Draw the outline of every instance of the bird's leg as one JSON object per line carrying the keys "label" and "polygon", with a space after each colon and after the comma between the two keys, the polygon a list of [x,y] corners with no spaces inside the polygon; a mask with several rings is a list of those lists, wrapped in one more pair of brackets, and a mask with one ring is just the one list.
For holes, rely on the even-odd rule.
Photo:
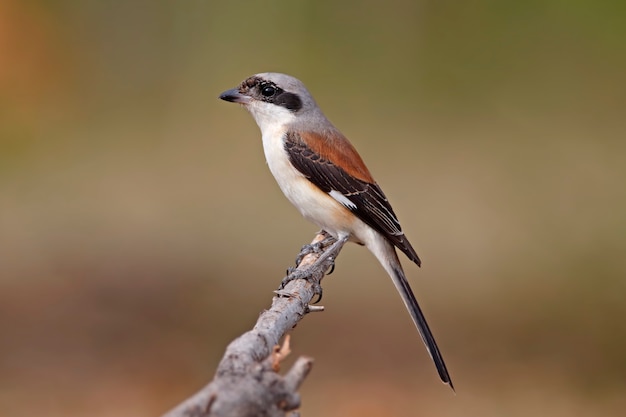
{"label": "bird's leg", "polygon": [[[331,245],[335,243],[336,239],[327,232],[323,230],[321,232],[325,235],[325,239],[320,242],[324,247]],[[331,261],[331,263],[330,267],[326,273],[326,275],[329,275],[333,273],[335,269],[335,262],[336,254]],[[337,254],[341,248],[340,246],[338,251],[337,249]],[[348,238],[345,238],[346,242]]]}
{"label": "bird's leg", "polygon": [[[315,303],[318,303],[322,298],[322,288],[320,284],[320,281],[327,269],[320,270],[320,267],[324,266],[330,257],[333,266],[334,264],[334,260],[341,249],[348,239],[348,235],[336,241],[333,237],[329,236],[319,243],[321,248],[323,248],[331,242],[335,241],[331,246],[326,249],[314,263],[304,269],[295,269],[291,268],[288,270],[288,274],[281,282],[279,289],[282,290],[287,284],[289,282],[296,279],[304,279],[311,283],[314,292],[318,297]],[[303,247],[303,251],[307,248]]]}

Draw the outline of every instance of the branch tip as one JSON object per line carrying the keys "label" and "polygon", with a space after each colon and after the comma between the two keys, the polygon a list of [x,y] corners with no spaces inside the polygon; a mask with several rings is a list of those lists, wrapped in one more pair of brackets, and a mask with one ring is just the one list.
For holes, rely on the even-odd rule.
{"label": "branch tip", "polygon": [[308,313],[321,312],[325,310],[324,306],[320,306],[312,305],[308,304],[306,308],[306,313]]}

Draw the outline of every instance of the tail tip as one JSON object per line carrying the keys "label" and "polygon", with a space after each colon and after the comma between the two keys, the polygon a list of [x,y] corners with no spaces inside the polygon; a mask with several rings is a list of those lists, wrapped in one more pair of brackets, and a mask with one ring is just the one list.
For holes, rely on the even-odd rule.
{"label": "tail tip", "polygon": [[450,387],[455,395],[456,395],[456,391],[452,382],[450,378],[446,383],[444,380],[444,383]]}

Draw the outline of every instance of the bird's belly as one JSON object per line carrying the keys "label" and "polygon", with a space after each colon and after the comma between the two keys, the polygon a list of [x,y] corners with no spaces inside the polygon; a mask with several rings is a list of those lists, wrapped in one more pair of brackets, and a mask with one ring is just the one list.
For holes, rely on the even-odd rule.
{"label": "bird's belly", "polygon": [[287,198],[300,212],[307,219],[325,230],[335,237],[352,234],[352,227],[355,216],[346,208],[316,186],[298,172],[294,168],[290,167],[294,172],[289,176],[292,178],[285,178],[285,175],[275,176],[279,186]]}

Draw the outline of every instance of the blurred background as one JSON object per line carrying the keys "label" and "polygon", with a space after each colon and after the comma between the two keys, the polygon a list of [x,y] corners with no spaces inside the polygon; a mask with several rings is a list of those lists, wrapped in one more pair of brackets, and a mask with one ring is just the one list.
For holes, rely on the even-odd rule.
{"label": "blurred background", "polygon": [[301,391],[303,416],[619,416],[626,406],[626,114],[626,9],[623,1],[390,1],[386,2],[284,1],[159,1],[1,0],[0,5],[0,416],[152,416],[164,413],[210,380],[227,343],[253,325],[298,251],[317,232],[286,202],[265,165],[258,129],[247,112],[216,97],[254,72],[283,71],[303,79],[331,120],[352,140],[384,189],[424,263],[422,268],[403,262],[436,336],[457,388],[457,396],[441,384],[404,307],[383,270],[365,249],[349,244],[342,253],[335,273],[324,281],[324,313],[308,316],[292,334],[293,357],[306,353],[317,360]]}

